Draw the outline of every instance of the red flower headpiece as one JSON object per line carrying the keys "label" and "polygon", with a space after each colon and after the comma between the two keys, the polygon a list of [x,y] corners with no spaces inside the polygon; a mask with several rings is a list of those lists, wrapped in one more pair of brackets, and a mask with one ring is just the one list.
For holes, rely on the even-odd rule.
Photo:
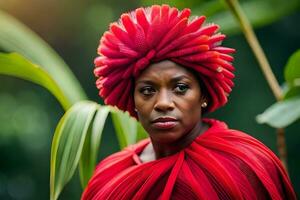
{"label": "red flower headpiece", "polygon": [[234,84],[232,80],[234,76],[233,72],[234,68],[231,64],[233,57],[227,54],[236,52],[230,48],[219,46],[226,35],[216,33],[219,27],[215,24],[211,24],[203,26],[205,19],[204,15],[189,21],[190,9],[185,9],[180,12],[177,8],[172,8],[167,5],[158,6],[158,4],[148,8],[139,8],[130,13],[122,14],[118,23],[115,22],[110,25],[110,30],[105,32],[100,41],[98,52],[100,56],[95,59],[95,67],[94,73],[98,78],[96,84],[100,95],[106,104],[113,105],[124,111],[128,111],[131,115],[135,117],[133,94],[134,84],[133,80],[140,74],[140,72],[152,63],[164,60],[170,60],[199,73],[199,76],[204,83],[210,96],[207,111],[210,112],[225,104]]}

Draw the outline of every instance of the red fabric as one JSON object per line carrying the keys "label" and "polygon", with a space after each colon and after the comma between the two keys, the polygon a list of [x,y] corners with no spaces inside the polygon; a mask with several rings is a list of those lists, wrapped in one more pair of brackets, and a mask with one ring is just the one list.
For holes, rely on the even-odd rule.
{"label": "red fabric", "polygon": [[201,16],[189,20],[190,12],[189,8],[180,11],[167,5],[158,6],[158,4],[148,8],[139,8],[130,13],[122,14],[119,21],[111,24],[110,29],[103,34],[98,49],[99,56],[94,61],[95,65],[94,74],[98,79],[96,83],[100,96],[104,99],[105,103],[115,106],[124,111],[128,111],[133,117],[136,117],[132,96],[133,90],[132,84],[134,79],[139,76],[142,70],[152,63],[164,60],[171,60],[183,66],[194,70],[204,82],[210,96],[207,112],[211,112],[227,103],[227,97],[233,88],[234,68],[232,65],[233,57],[227,54],[235,53],[234,49],[220,46],[222,41],[225,39],[225,35],[217,33],[218,25],[212,24],[204,25],[205,17]]}
{"label": "red fabric", "polygon": [[180,200],[206,199],[209,200],[220,199],[224,200],[229,199],[241,199],[252,200],[257,199],[261,200],[266,199],[271,199],[275,200],[284,199],[294,200],[296,197],[288,177],[278,158],[265,146],[260,142],[252,137],[240,131],[228,129],[225,123],[211,119],[204,119],[211,127],[205,132],[199,136],[185,149],[171,156],[166,157],[153,161],[141,163],[138,156],[150,141],[149,139],[144,140],[135,145],[129,147],[120,152],[114,154],[103,160],[97,167],[93,176],[83,194],[82,200],[135,200],[154,199],[165,200],[169,199]]}

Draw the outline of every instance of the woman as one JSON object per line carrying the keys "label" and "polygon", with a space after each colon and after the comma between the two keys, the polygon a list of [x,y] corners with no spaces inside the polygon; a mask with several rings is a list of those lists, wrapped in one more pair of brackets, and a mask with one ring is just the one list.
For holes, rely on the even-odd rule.
{"label": "woman", "polygon": [[225,123],[212,119],[202,119],[202,113],[213,111],[226,103],[233,84],[233,67],[231,63],[233,59],[229,54],[235,50],[219,46],[225,36],[221,34],[216,34],[217,25],[203,25],[205,19],[203,16],[189,21],[190,10],[186,9],[180,12],[175,8],[164,5],[144,9],[140,8],[129,14],[123,14],[119,22],[111,24],[110,30],[104,33],[98,51],[100,55],[95,61],[95,73],[98,78],[97,83],[100,95],[104,99],[106,104],[117,106],[139,120],[149,135],[149,139],[144,140],[104,159],[97,167],[93,176],[83,194],[82,199],[131,199],[189,199],[296,199],[294,192],[287,174],[278,159],[270,150],[257,140],[246,134],[236,130],[229,129]]}

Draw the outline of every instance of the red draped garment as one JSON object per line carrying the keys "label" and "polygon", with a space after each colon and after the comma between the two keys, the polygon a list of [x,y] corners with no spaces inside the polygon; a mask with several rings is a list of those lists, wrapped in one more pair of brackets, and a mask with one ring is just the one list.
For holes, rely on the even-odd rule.
{"label": "red draped garment", "polygon": [[209,129],[199,136],[187,147],[176,154],[153,161],[141,163],[139,155],[151,140],[146,139],[106,158],[98,165],[82,196],[82,200],[142,200],[146,199],[153,200],[157,199],[164,200],[170,199],[179,200],[208,199],[206,200],[223,199],[245,199],[249,200],[256,199],[272,199],[276,200],[283,199],[296,199],[296,197],[287,174],[277,157],[267,147],[257,140],[250,136],[240,131],[229,129],[225,123],[212,119],[204,119],[204,121],[210,125]]}

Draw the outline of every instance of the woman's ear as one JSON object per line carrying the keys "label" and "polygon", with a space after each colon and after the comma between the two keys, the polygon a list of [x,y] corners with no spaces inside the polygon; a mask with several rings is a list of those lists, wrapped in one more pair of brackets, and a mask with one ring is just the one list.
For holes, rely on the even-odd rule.
{"label": "woman's ear", "polygon": [[201,106],[202,108],[206,108],[208,106],[208,102],[206,96],[202,95],[200,100]]}
{"label": "woman's ear", "polygon": [[208,105],[208,104],[205,100],[201,105],[202,108],[206,108]]}

